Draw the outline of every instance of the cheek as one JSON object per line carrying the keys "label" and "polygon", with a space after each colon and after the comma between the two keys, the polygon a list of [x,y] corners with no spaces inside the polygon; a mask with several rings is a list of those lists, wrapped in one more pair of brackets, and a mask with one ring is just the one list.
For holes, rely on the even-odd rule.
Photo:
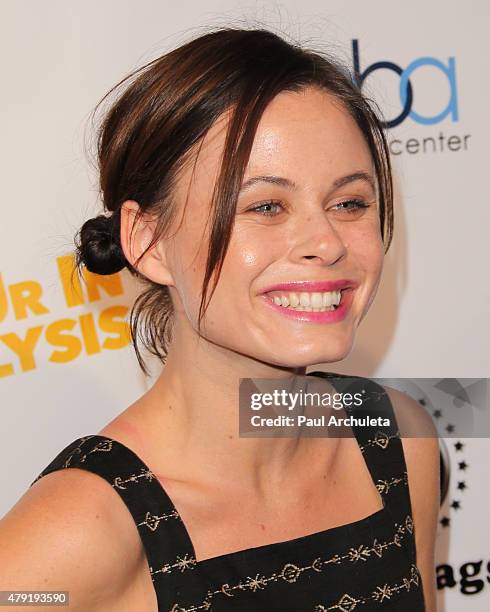
{"label": "cheek", "polygon": [[249,237],[238,235],[232,237],[225,258],[216,290],[210,303],[209,314],[225,316],[227,312],[237,315],[237,311],[243,310],[249,313],[250,303],[257,288],[254,283],[270,262],[270,257],[264,247],[264,243],[255,241]]}
{"label": "cheek", "polygon": [[377,277],[380,273],[382,269],[384,258],[384,246],[380,236],[373,237],[371,239],[366,241],[362,253],[365,269],[367,273]]}
{"label": "cheek", "polygon": [[[262,240],[256,240],[248,233],[237,231],[232,236],[223,264],[218,283],[202,320],[201,330],[210,330],[226,326],[226,320],[232,319],[236,326],[236,313],[242,308],[248,312],[250,308],[250,301],[254,288],[253,281],[268,264],[270,258]],[[188,244],[196,244],[196,240],[189,237],[176,241],[172,256],[173,275],[175,286],[172,291],[176,312],[186,317],[196,331],[207,260],[207,245],[201,240],[196,248],[191,251]],[[206,303],[213,289],[214,277],[209,281]]]}
{"label": "cheek", "polygon": [[363,274],[367,294],[366,299],[374,297],[369,295],[376,290],[379,283],[383,267],[384,259],[384,246],[379,229],[378,225],[373,223],[363,228],[359,228],[349,236],[346,236],[344,243],[347,247],[350,259],[354,261],[355,265]]}
{"label": "cheek", "polygon": [[364,275],[366,284],[366,288],[369,292],[375,289],[379,282],[383,268],[384,258],[384,247],[381,239],[375,239],[377,240],[366,241],[362,247],[357,249],[355,253],[355,259]]}
{"label": "cheek", "polygon": [[236,329],[236,321],[249,315],[253,306],[254,297],[260,288],[256,282],[266,268],[274,261],[274,257],[271,253],[270,249],[264,248],[264,242],[263,238],[254,237],[252,232],[242,232],[238,230],[232,236],[225,258],[217,286],[209,305],[205,318],[210,323],[220,323],[215,327],[225,327],[230,320]]}
{"label": "cheek", "polygon": [[258,270],[262,269],[266,264],[264,260],[267,256],[264,247],[264,239],[260,236],[254,236],[253,232],[240,231],[238,227],[231,239],[224,265],[224,269],[231,274],[238,275],[237,281],[242,274],[246,277],[253,276]]}
{"label": "cheek", "polygon": [[367,273],[377,274],[382,266],[384,257],[384,247],[379,226],[378,220],[371,220],[363,225],[345,229],[343,240],[344,244],[347,248],[349,253],[356,261],[359,266]]}
{"label": "cheek", "polygon": [[380,281],[384,262],[384,247],[380,233],[366,235],[363,240],[357,243],[353,250],[352,255],[363,275],[364,289],[361,295],[360,306],[360,322],[367,312],[375,298]]}

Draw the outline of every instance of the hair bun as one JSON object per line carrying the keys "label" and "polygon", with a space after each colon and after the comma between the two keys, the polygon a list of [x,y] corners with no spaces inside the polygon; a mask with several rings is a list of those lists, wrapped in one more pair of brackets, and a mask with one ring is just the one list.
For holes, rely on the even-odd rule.
{"label": "hair bun", "polygon": [[85,222],[80,230],[77,243],[78,257],[79,262],[84,264],[87,270],[91,272],[103,275],[108,275],[118,272],[124,268],[127,264],[120,242],[119,221],[118,216],[114,215],[110,217],[100,215]]}

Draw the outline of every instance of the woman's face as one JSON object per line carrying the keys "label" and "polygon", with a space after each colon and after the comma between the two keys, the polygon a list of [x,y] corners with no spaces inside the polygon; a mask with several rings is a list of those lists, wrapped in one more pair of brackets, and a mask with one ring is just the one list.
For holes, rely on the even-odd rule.
{"label": "woman's face", "polygon": [[[258,127],[243,183],[248,185],[239,195],[233,232],[217,287],[202,322],[201,334],[209,341],[230,350],[282,367],[300,367],[343,359],[351,350],[356,329],[371,304],[379,283],[384,256],[372,158],[361,132],[349,115],[332,96],[316,88],[309,88],[299,93],[283,92],[274,99],[264,113]],[[207,223],[213,188],[219,172],[228,115],[224,115],[208,133],[199,151],[179,177],[175,195],[180,211],[172,237],[161,241],[173,283],[170,289],[175,309],[176,333],[180,325],[189,325],[197,331],[198,314],[207,254]],[[338,296],[328,284],[295,286],[298,282],[325,283],[346,281],[347,288],[340,291],[340,308],[329,312]],[[278,179],[258,180],[263,176],[282,177]]]}

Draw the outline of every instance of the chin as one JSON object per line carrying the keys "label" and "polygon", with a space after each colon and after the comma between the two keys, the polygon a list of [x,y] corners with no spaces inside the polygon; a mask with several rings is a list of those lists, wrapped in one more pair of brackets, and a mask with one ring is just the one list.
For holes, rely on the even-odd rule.
{"label": "chin", "polygon": [[302,349],[301,352],[288,351],[284,351],[269,358],[269,363],[286,368],[297,368],[308,367],[319,364],[339,362],[346,358],[350,353],[352,349],[352,342],[339,342],[334,346],[315,346],[308,349]]}
{"label": "chin", "polygon": [[323,363],[330,363],[339,362],[348,357],[351,352],[353,345],[353,338],[348,341],[340,341],[337,343],[323,347],[323,350],[319,351],[317,356],[317,360],[311,362],[311,365]]}

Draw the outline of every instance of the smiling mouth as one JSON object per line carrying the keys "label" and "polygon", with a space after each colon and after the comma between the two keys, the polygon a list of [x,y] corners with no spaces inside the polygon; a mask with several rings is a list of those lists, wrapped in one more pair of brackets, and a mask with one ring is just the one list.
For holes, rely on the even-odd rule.
{"label": "smiling mouth", "polygon": [[277,305],[290,310],[308,312],[325,312],[337,310],[342,300],[342,294],[349,289],[326,292],[300,292],[272,291],[265,294],[267,298]]}

